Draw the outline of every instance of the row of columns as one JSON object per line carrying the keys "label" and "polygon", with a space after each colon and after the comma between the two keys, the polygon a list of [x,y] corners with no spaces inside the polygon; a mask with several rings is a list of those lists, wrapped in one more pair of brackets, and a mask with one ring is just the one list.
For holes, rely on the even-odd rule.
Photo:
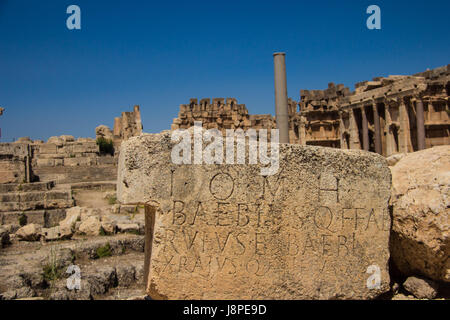
{"label": "row of columns", "polygon": [[[419,151],[425,149],[425,131],[424,112],[423,103],[421,99],[416,99],[416,118],[417,140],[417,147]],[[380,122],[380,116],[377,103],[373,102],[372,106],[374,125],[374,138],[375,152],[381,154],[382,154],[382,134]],[[361,107],[362,123],[362,149],[369,152],[369,137],[368,120],[366,111],[366,107]],[[384,112],[389,112],[386,108]]]}

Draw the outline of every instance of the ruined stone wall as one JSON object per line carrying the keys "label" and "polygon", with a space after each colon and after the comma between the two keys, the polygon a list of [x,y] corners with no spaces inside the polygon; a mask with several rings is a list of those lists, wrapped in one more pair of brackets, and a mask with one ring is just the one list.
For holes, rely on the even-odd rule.
{"label": "ruined stone wall", "polygon": [[[450,86],[450,65],[410,76],[400,76],[378,77],[372,80],[357,83],[353,92],[342,84],[330,83],[326,90],[301,90],[299,103],[289,99],[288,103],[289,121],[289,143],[349,149],[360,149],[379,153],[385,156],[403,152],[411,152],[435,146],[450,144],[449,96]],[[180,106],[178,118],[174,119],[171,129],[186,129],[193,126],[195,121],[202,121],[204,129],[218,128],[224,134],[227,129],[269,129],[276,128],[276,119],[270,115],[249,115],[246,107],[233,98],[215,98],[211,104],[210,99],[202,99],[199,104],[197,99],[191,99],[189,104]]]}
{"label": "ruined stone wall", "polygon": [[303,131],[298,135],[301,135],[300,144],[307,145],[311,145],[340,148],[339,129],[340,125],[339,104],[340,99],[351,94],[350,89],[341,84],[336,85],[331,82],[326,90],[300,90],[301,101],[299,102],[300,114],[296,121],[297,125]]}
{"label": "ruined stone wall", "polygon": [[116,117],[114,120],[114,126],[112,131],[107,125],[101,125],[96,128],[96,138],[102,138],[113,141],[114,146],[117,152],[119,151],[121,143],[131,137],[139,135],[142,133],[143,127],[140,112],[140,108],[137,104],[131,112],[122,112],[121,117]]}
{"label": "ruined stone wall", "polygon": [[38,181],[44,182],[49,181],[55,181],[59,183],[70,183],[86,181],[96,181],[115,180],[117,175],[116,171],[117,165],[117,158],[110,155],[102,155],[99,151],[99,147],[94,139],[88,138],[80,138],[76,140],[71,136],[62,136],[60,137],[51,137],[46,144],[41,141],[32,141],[28,138],[20,138],[17,142],[0,144],[0,183],[20,183]]}
{"label": "ruined stone wall", "polygon": [[31,161],[30,163],[31,155],[31,151],[29,145],[25,144],[15,143],[0,143],[0,183],[24,183],[32,181]]}
{"label": "ruined stone wall", "polygon": [[123,141],[128,139],[131,137],[139,135],[142,133],[143,127],[140,112],[140,108],[137,104],[132,112],[122,112],[121,117],[117,117],[114,121],[113,136],[115,141]]}
{"label": "ruined stone wall", "polygon": [[[212,104],[210,98],[201,99],[199,104],[198,99],[192,98],[189,104],[184,104],[180,105],[179,117],[174,119],[171,128],[172,130],[181,129],[187,129],[193,126],[195,121],[201,121],[204,129],[218,129],[225,135],[227,129],[241,129],[245,131],[249,129],[264,129],[268,130],[268,136],[270,139],[270,130],[276,128],[276,118],[269,114],[253,115],[249,114],[245,104],[239,104],[235,98],[216,98],[212,99]],[[289,98],[288,105],[290,118],[290,128],[289,132],[291,141],[295,143],[299,141],[298,131],[294,119],[296,113],[297,103],[293,100]]]}
{"label": "ruined stone wall", "polygon": [[240,129],[247,130],[251,128],[269,128],[273,126],[273,119],[271,115],[258,115],[250,116],[246,107],[244,104],[238,104],[237,100],[233,98],[215,98],[211,101],[208,97],[207,99],[201,99],[199,104],[198,99],[190,99],[190,104],[181,104],[178,118],[175,118],[172,125],[172,130],[179,129],[186,129],[193,126],[195,121],[201,121],[205,129],[219,129],[224,135],[227,129]]}
{"label": "ruined stone wall", "polygon": [[34,173],[38,176],[40,181],[56,181],[60,183],[68,183],[86,181],[116,180],[116,167],[117,159],[110,155],[100,155],[99,147],[94,139],[86,138],[80,138],[76,140],[72,136],[51,137],[47,143],[33,145],[33,159],[32,164]]}
{"label": "ruined stone wall", "polygon": [[37,140],[33,141],[28,137],[19,138],[15,143],[0,144],[0,183],[19,183],[41,181],[41,182],[54,181],[58,183],[70,183],[96,181],[108,181],[115,180],[117,176],[117,157],[121,142],[131,137],[142,133],[142,124],[139,106],[135,106],[133,112],[123,112],[121,118],[116,118],[114,132],[107,127],[102,125],[96,128],[96,138],[102,137],[113,142],[116,153],[112,155],[102,153],[96,140],[91,138],[75,138],[69,135],[49,138],[47,142]]}

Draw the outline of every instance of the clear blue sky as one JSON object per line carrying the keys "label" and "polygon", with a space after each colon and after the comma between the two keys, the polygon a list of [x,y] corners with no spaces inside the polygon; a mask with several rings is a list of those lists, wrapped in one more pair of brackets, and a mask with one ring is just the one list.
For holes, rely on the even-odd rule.
{"label": "clear blue sky", "polygon": [[[300,89],[325,89],[329,82],[342,83],[353,88],[354,83],[389,74],[411,74],[450,63],[450,0],[411,1],[397,0],[357,1],[353,0],[331,1],[233,1],[158,1],[42,0],[0,0],[0,106],[7,108],[0,120],[3,142],[23,136],[44,140],[53,135],[69,134],[79,137],[93,137],[95,127],[103,123],[112,127],[114,117],[136,104],[140,104],[145,132],[157,132],[168,129],[181,104],[188,103],[190,98],[234,97],[246,105],[251,113],[273,113],[274,103],[272,52],[279,51],[287,52],[288,95],[298,101]],[[372,4],[380,5],[382,12],[382,31],[371,31],[366,28],[366,8]],[[80,5],[82,15],[80,32],[66,29],[66,7],[72,4]]]}

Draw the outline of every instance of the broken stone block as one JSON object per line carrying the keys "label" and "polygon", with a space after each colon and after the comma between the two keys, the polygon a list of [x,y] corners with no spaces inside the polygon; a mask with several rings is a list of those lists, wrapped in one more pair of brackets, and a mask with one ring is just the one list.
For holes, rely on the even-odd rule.
{"label": "broken stone block", "polygon": [[154,299],[372,299],[390,290],[388,269],[390,222],[388,203],[390,197],[391,175],[386,161],[382,156],[361,151],[290,145],[280,145],[279,170],[274,176],[262,176],[260,164],[231,165],[174,165],[171,160],[172,143],[169,131],[158,134],[135,137],[122,143],[119,160],[118,199],[122,204],[146,205],[146,292]]}
{"label": "broken stone block", "polygon": [[116,231],[116,222],[112,219],[107,216],[102,216],[101,221],[101,227],[106,234],[114,234]]}
{"label": "broken stone block", "polygon": [[47,154],[56,154],[57,152],[57,148],[56,144],[48,143],[47,143],[39,146],[39,151],[40,155]]}
{"label": "broken stone block", "polygon": [[66,230],[75,231],[75,228],[76,222],[81,220],[81,216],[82,208],[80,207],[73,207],[66,210],[66,218],[59,223],[59,224],[61,228]]}
{"label": "broken stone block", "polygon": [[107,292],[109,288],[117,286],[117,276],[115,268],[107,266],[99,267],[86,275],[85,276],[90,287],[91,294],[103,294]]}
{"label": "broken stone block", "polygon": [[64,143],[73,142],[75,141],[75,138],[73,136],[69,135],[63,135],[59,137]]}
{"label": "broken stone block", "polygon": [[113,138],[113,134],[110,128],[105,125],[99,125],[95,130],[97,139],[98,138],[103,138],[108,140],[112,140]]}
{"label": "broken stone block", "polygon": [[83,234],[92,236],[96,236],[100,234],[101,227],[101,223],[98,217],[94,216],[91,216],[82,222],[78,229],[79,232]]}
{"label": "broken stone block", "polygon": [[53,241],[70,239],[72,237],[73,233],[69,228],[63,228],[59,226],[55,226],[57,227],[46,228],[42,228],[42,236],[44,237],[45,241]]}
{"label": "broken stone block", "polygon": [[450,250],[450,225],[449,221],[450,191],[450,146],[440,146],[405,155],[391,170],[393,182],[392,195],[393,216],[391,250],[392,259],[400,272],[406,276],[420,274],[434,280],[450,283],[450,260],[448,259]]}
{"label": "broken stone block", "polygon": [[24,287],[22,288],[17,289],[13,290],[10,290],[1,294],[1,298],[5,300],[14,300],[19,299],[30,298],[35,296],[35,291],[28,287]]}
{"label": "broken stone block", "polygon": [[17,236],[19,240],[28,241],[37,241],[40,239],[41,235],[41,226],[34,224],[29,224],[21,228],[16,232],[16,236]]}
{"label": "broken stone block", "polygon": [[415,296],[416,298],[421,299],[432,299],[436,297],[437,293],[438,286],[434,281],[423,278],[413,277],[409,277],[403,284],[404,289]]}
{"label": "broken stone block", "polygon": [[140,228],[138,224],[134,223],[118,223],[117,226],[118,231],[122,233],[139,233]]}
{"label": "broken stone block", "polygon": [[[57,146],[61,146],[65,143],[64,142],[60,137],[57,137],[53,136],[48,139],[47,144],[53,144]],[[41,147],[42,149],[42,146]]]}

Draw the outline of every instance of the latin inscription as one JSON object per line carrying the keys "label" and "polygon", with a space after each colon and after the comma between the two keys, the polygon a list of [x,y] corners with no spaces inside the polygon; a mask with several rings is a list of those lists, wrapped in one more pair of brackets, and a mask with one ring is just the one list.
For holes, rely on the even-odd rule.
{"label": "latin inscription", "polygon": [[283,187],[284,179],[282,175],[271,179],[260,176],[261,196],[250,201],[239,201],[238,181],[228,172],[218,172],[211,174],[208,187],[209,194],[198,199],[188,201],[174,196],[173,185],[177,170],[171,170],[170,175],[170,205],[160,214],[167,222],[155,229],[153,244],[152,270],[161,277],[170,276],[174,274],[197,274],[202,277],[209,278],[219,275],[247,274],[262,277],[275,268],[267,257],[282,257],[290,264],[299,270],[308,269],[305,261],[312,259],[321,263],[321,269],[310,272],[316,272],[330,268],[336,272],[340,268],[336,261],[344,261],[350,257],[358,255],[359,237],[364,233],[375,233],[389,230],[390,216],[385,208],[345,207],[340,198],[341,181],[330,174],[320,174],[317,185],[317,202],[309,203],[307,209],[300,206],[289,211],[276,201]]}

